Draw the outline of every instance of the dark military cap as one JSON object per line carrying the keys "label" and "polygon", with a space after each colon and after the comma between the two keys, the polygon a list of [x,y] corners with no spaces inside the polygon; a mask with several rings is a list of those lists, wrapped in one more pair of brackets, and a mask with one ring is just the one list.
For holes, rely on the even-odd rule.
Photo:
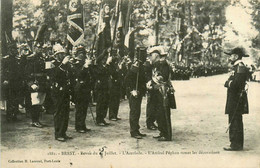
{"label": "dark military cap", "polygon": [[[86,51],[83,45],[81,43],[78,47],[77,45],[76,52],[76,58],[74,59],[81,60],[85,60],[86,55]],[[81,54],[82,52],[83,56],[79,54]]]}
{"label": "dark military cap", "polygon": [[243,48],[237,47],[233,49],[232,48],[231,52],[223,52],[228,55],[236,54],[241,57],[248,57],[250,56],[246,54]]}

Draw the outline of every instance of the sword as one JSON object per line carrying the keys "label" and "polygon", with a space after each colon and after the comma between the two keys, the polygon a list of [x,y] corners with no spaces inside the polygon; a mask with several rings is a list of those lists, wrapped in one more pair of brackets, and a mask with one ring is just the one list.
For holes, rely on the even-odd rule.
{"label": "sword", "polygon": [[91,106],[89,104],[89,107],[93,120],[96,126],[96,124],[97,124],[93,113],[92,110]]}

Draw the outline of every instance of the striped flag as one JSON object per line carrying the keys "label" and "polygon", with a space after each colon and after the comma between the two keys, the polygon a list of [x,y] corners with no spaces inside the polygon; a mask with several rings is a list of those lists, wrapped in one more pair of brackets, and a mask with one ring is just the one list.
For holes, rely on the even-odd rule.
{"label": "striped flag", "polygon": [[117,0],[116,7],[115,15],[117,20],[116,21],[115,29],[114,32],[115,34],[113,36],[113,40],[115,49],[118,49],[119,51],[120,56],[123,57],[124,53],[124,39],[123,26],[123,22],[122,5],[122,0]]}
{"label": "striped flag", "polygon": [[134,58],[135,48],[134,40],[135,42],[134,36],[134,32],[137,30],[135,30],[132,18],[133,4],[132,0],[129,0],[128,5],[127,13],[126,18],[126,20],[125,29],[124,29],[126,33],[124,40],[125,51],[129,56],[132,60]]}
{"label": "striped flag", "polygon": [[98,38],[97,41],[96,46],[97,56],[98,56],[104,52],[104,51],[110,47],[111,47],[111,36],[110,19],[110,9],[108,5],[106,4],[104,4],[100,11],[99,15],[97,33]]}
{"label": "striped flag", "polygon": [[83,21],[83,7],[80,0],[70,0],[69,5],[69,13],[67,17],[67,21],[69,25],[68,33],[67,35],[67,39],[70,43],[73,46],[77,45],[83,42],[84,38],[84,31],[83,26],[84,28]]}

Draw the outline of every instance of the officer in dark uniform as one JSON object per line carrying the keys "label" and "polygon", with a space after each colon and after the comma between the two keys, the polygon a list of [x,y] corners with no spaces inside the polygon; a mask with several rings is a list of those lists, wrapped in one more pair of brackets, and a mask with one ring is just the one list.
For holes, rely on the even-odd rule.
{"label": "officer in dark uniform", "polygon": [[106,126],[110,124],[105,121],[105,117],[106,117],[109,105],[109,97],[110,99],[109,92],[109,80],[110,76],[109,69],[110,64],[112,61],[112,56],[110,56],[110,51],[111,49],[109,48],[99,55],[96,60],[97,64],[95,68],[96,80],[96,87],[95,85],[96,93],[96,99],[97,103],[96,108],[96,122],[98,126]]}
{"label": "officer in dark uniform", "polygon": [[3,56],[2,63],[2,71],[1,69],[2,75],[1,77],[2,83],[1,89],[4,100],[6,100],[6,117],[7,121],[15,121],[17,120],[17,116],[19,104],[18,97],[19,97],[19,93],[22,88],[22,81],[17,57],[18,55],[17,48],[15,43],[11,43],[8,47],[8,55],[4,57]]}
{"label": "officer in dark uniform", "polygon": [[[43,58],[42,55],[41,45],[40,44],[36,44],[34,48],[34,53],[27,57],[27,63],[25,69],[26,78],[26,82],[28,87],[28,93],[30,94],[30,98],[28,94],[28,96],[27,109],[31,115],[32,121],[31,126],[39,128],[42,128],[43,126],[40,122],[39,120],[40,116],[40,112],[42,112],[42,103],[44,102],[46,94],[46,90],[47,78],[45,71],[45,63]],[[37,101],[39,102],[34,103],[35,99],[31,95],[36,94],[39,93],[38,99]]]}
{"label": "officer in dark uniform", "polygon": [[47,81],[46,96],[45,101],[43,105],[46,111],[46,114],[53,114],[53,107],[54,105],[51,96],[51,73],[53,66],[52,62],[56,61],[55,60],[55,58],[53,56],[52,50],[52,46],[49,42],[49,44],[44,44],[43,46],[44,50],[43,55],[44,53],[45,69],[47,77]]}
{"label": "officer in dark uniform", "polygon": [[130,112],[130,131],[131,137],[138,139],[141,139],[147,135],[145,134],[140,133],[139,129],[140,129],[139,121],[141,112],[141,107],[142,99],[146,92],[145,78],[145,74],[144,70],[143,63],[137,59],[132,65],[127,74],[125,80],[126,84],[126,88],[129,100]]}
{"label": "officer in dark uniform", "polygon": [[52,82],[51,91],[54,104],[54,119],[55,135],[55,139],[62,142],[66,141],[68,139],[72,139],[72,137],[68,136],[66,133],[68,126],[69,117],[70,105],[70,77],[71,71],[69,63],[70,57],[65,55],[65,51],[61,45],[57,44],[53,47],[55,52],[54,54],[56,59],[55,66],[52,71],[52,78],[51,76]]}
{"label": "officer in dark uniform", "polygon": [[23,86],[22,84],[23,89],[21,90],[22,98],[23,96],[24,105],[27,117],[31,116],[30,112],[31,102],[30,88],[28,86],[27,82],[27,78],[26,69],[27,63],[32,53],[30,48],[29,45],[24,43],[25,44],[22,44],[20,49],[21,51],[20,64],[20,73],[22,74]]}
{"label": "officer in dark uniform", "polygon": [[109,84],[109,93],[110,97],[109,102],[109,119],[113,121],[116,121],[122,119],[118,117],[118,112],[120,103],[121,93],[121,80],[122,66],[123,65],[119,64],[119,57],[116,56],[116,52],[115,55],[112,60],[111,64],[109,66],[110,75]]}
{"label": "officer in dark uniform", "polygon": [[91,81],[90,70],[91,60],[86,59],[86,52],[83,46],[79,46],[77,49],[75,59],[77,60],[74,66],[74,69],[76,78],[76,82],[74,90],[75,102],[76,111],[75,118],[75,127],[76,131],[80,133],[84,133],[91,130],[86,127],[85,121],[89,104],[91,100]]}
{"label": "officer in dark uniform", "polygon": [[22,108],[26,106],[25,103],[26,96],[28,96],[27,92],[26,91],[28,90],[26,82],[25,68],[27,63],[27,57],[32,54],[31,53],[29,46],[25,43],[22,43],[20,46],[19,51],[20,49],[20,55],[18,61],[19,59],[19,69],[21,77],[22,82],[21,91],[20,89],[19,103],[22,107]]}
{"label": "officer in dark uniform", "polygon": [[152,75],[151,79],[147,84],[147,89],[151,91],[152,91],[150,95],[152,102],[151,102],[154,106],[154,108],[158,125],[158,130],[160,131],[160,135],[153,138],[158,138],[159,141],[171,141],[172,139],[171,114],[170,116],[170,101],[168,95],[169,93],[173,91],[173,88],[170,80],[171,68],[169,64],[166,59],[167,52],[166,54],[162,46],[156,46],[149,49],[149,53],[151,54],[150,60],[151,58],[153,68],[152,69]]}
{"label": "officer in dark uniform", "polygon": [[249,57],[245,53],[243,48],[238,47],[233,49],[230,53],[225,53],[229,55],[230,55],[229,60],[233,66],[233,71],[231,75],[225,83],[224,87],[227,87],[227,98],[226,105],[225,114],[228,114],[229,122],[229,138],[231,143],[229,147],[224,147],[224,150],[232,151],[243,150],[244,139],[242,115],[245,114],[249,114],[248,105],[247,93],[245,89],[246,83],[248,79],[249,71],[248,69],[242,61],[242,57]]}

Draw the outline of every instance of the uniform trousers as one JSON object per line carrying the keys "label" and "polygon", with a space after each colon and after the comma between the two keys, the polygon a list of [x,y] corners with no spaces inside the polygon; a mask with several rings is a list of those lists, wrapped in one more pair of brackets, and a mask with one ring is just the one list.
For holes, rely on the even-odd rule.
{"label": "uniform trousers", "polygon": [[133,136],[137,135],[139,132],[140,127],[139,122],[141,112],[141,108],[142,96],[138,95],[139,96],[135,97],[131,95],[129,97],[130,116],[130,120],[129,118],[130,124],[130,134]]}
{"label": "uniform trousers", "polygon": [[244,139],[243,126],[242,114],[236,114],[235,113],[234,118],[233,117],[233,114],[229,114],[229,124],[231,122],[230,129],[229,130],[229,138],[231,143],[230,146],[233,149],[239,149],[243,148]]}
{"label": "uniform trousers", "polygon": [[156,120],[155,107],[156,109],[154,102],[154,97],[152,91],[149,91],[147,94],[147,98],[146,113],[146,124],[148,128],[154,125],[154,123]]}
{"label": "uniform trousers", "polygon": [[110,92],[109,107],[109,119],[114,119],[112,118],[116,119],[118,116],[118,112],[120,103],[121,93],[120,89],[120,85],[114,84],[116,85],[114,85],[110,88]]}
{"label": "uniform trousers", "polygon": [[86,127],[85,119],[86,120],[88,105],[89,107],[90,97],[90,92],[86,92],[82,91],[82,93],[78,93],[81,91],[79,91],[75,93],[75,106],[76,110],[75,117],[75,129],[78,130],[84,130],[88,129]]}
{"label": "uniform trousers", "polygon": [[69,91],[53,91],[53,95],[54,109],[54,120],[55,134],[55,138],[65,137],[68,126],[69,117],[70,105],[70,98]]}
{"label": "uniform trousers", "polygon": [[103,123],[105,118],[107,114],[109,103],[109,91],[106,89],[99,89],[95,92],[97,93],[97,98],[96,102],[97,100],[96,111],[96,122],[99,123]]}
{"label": "uniform trousers", "polygon": [[164,101],[162,94],[158,91],[160,90],[154,90],[153,97],[154,97],[154,101],[151,103],[153,103],[155,108],[154,108],[156,115],[156,117],[158,125],[158,129],[160,132],[160,136],[162,136],[166,138],[168,140],[172,140],[172,134],[171,117],[170,108],[169,106],[165,106],[164,103],[165,99]]}

